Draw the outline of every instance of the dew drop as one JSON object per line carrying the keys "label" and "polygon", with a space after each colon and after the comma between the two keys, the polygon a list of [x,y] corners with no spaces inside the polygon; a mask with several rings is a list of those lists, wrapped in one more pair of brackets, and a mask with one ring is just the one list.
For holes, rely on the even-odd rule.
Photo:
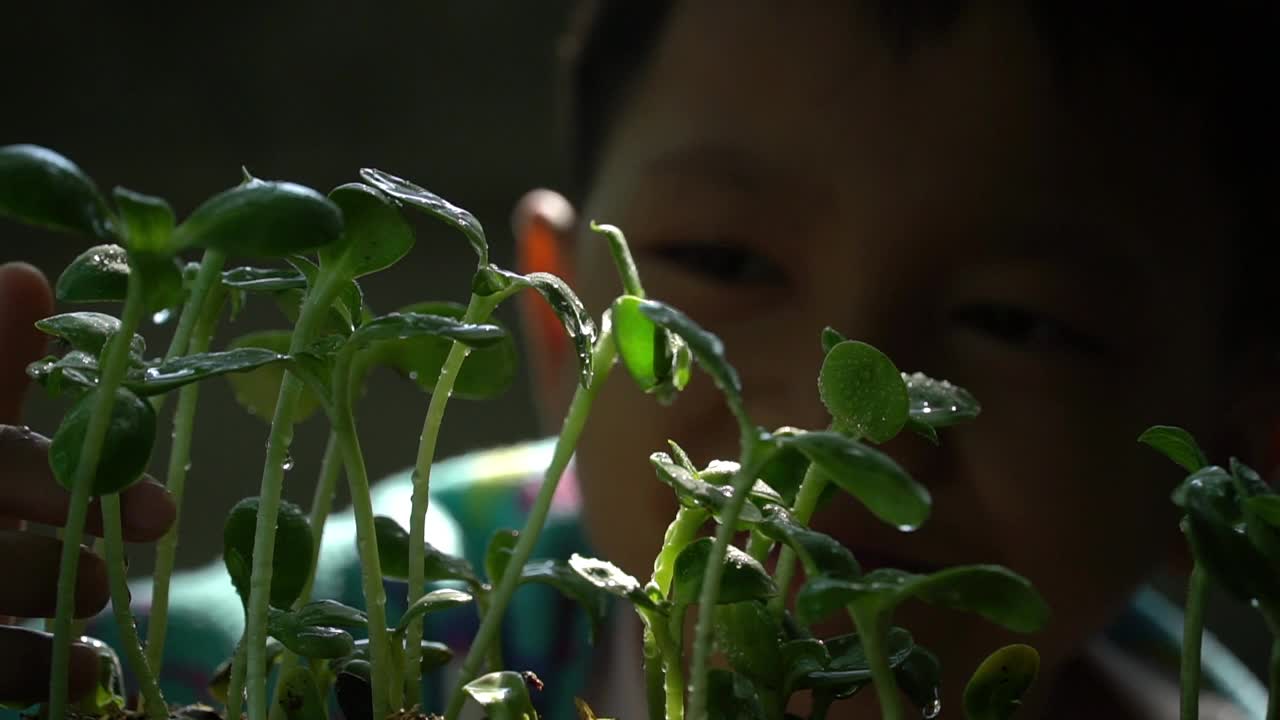
{"label": "dew drop", "polygon": [[410,371],[408,376],[411,381],[417,382],[419,378],[419,373],[416,371]]}
{"label": "dew drop", "polygon": [[941,703],[940,699],[936,698],[921,710],[922,717],[926,720],[932,720],[940,715],[941,709]]}
{"label": "dew drop", "polygon": [[286,455],[281,465],[282,470],[287,472],[293,468],[294,464],[294,460],[290,455]]}
{"label": "dew drop", "polygon": [[156,312],[152,316],[152,321],[155,326],[163,325],[171,319],[172,313],[170,309],[166,308]]}

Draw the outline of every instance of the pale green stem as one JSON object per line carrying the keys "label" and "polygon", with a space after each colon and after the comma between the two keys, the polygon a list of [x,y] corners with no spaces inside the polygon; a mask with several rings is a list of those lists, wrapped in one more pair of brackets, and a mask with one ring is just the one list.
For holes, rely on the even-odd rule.
{"label": "pale green stem", "polygon": [[684,720],[684,693],[685,689],[682,656],[673,644],[663,617],[651,611],[638,609],[645,626],[646,642],[652,641],[656,648],[660,657],[663,679],[663,688],[665,700],[665,720]]}
{"label": "pale green stem", "polygon": [[541,487],[503,575],[491,596],[489,610],[481,624],[465,659],[456,685],[450,699],[446,719],[456,720],[466,697],[460,688],[475,677],[490,644],[497,641],[501,618],[518,584],[522,570],[531,555],[537,539],[545,523],[558,484],[573,455],[595,398],[611,372],[616,356],[611,328],[606,324],[603,328],[593,350],[592,359],[595,375],[587,388],[579,386],[572,400]]}
{"label": "pale green stem", "polygon": [[638,270],[623,234],[620,229],[615,226],[607,224],[600,225],[592,221],[591,226],[592,230],[603,234],[607,237],[614,262],[626,293],[644,299],[645,293],[640,280]]}
{"label": "pale green stem", "polygon": [[666,709],[666,697],[665,678],[663,666],[663,654],[658,645],[654,630],[645,619],[642,644],[643,662],[645,677],[646,707],[649,720],[663,720],[667,718]]}
{"label": "pale green stem", "polygon": [[[827,482],[812,462],[806,471],[796,496],[791,513],[799,524],[807,526],[816,508]],[[795,571],[796,557],[794,549],[784,544],[780,551],[774,574],[779,593],[769,601],[769,606],[775,615],[781,617],[785,609]]]}
{"label": "pale green stem", "polygon": [[333,432],[337,436],[345,463],[357,532],[357,550],[361,562],[362,580],[368,622],[373,712],[374,718],[384,718],[394,709],[398,711],[404,684],[394,681],[398,674],[391,666],[393,656],[387,631],[385,590],[376,540],[374,517],[369,481],[351,409],[351,394],[348,389],[353,351],[345,349],[339,354],[335,367]]}
{"label": "pale green stem", "polygon": [[[147,633],[147,657],[157,677],[161,674],[167,628],[170,581],[175,564],[186,479],[188,472],[195,417],[199,392],[199,383],[192,383],[181,387],[173,421],[172,442],[167,471],[166,485],[175,505],[175,520],[157,545],[151,609]],[[177,357],[185,347],[190,355],[206,352],[210,345],[221,304],[216,308],[209,307],[224,260],[222,252],[208,250],[205,254],[188,302],[183,309],[175,335],[166,357]],[[189,322],[189,316],[198,316],[198,322]]]}
{"label": "pale green stem", "polygon": [[134,619],[130,609],[130,592],[128,586],[119,494],[113,493],[101,496],[101,504],[112,610],[120,633],[121,642],[138,681],[143,698],[146,713],[150,720],[168,720],[169,711],[141,644]]}
{"label": "pale green stem", "polygon": [[[649,705],[651,716],[659,707],[665,707],[666,720],[677,720],[683,717],[683,658],[679,646],[683,629],[683,606],[678,606],[681,611],[680,618],[672,617],[670,625],[665,628],[659,616],[640,611],[645,626],[644,637],[645,667],[649,693]],[[681,506],[666,531],[661,551],[655,560],[651,582],[657,586],[662,597],[667,597],[671,586],[676,556],[694,540],[708,516],[705,510]]]}
{"label": "pale green stem", "polygon": [[1181,699],[1180,720],[1194,720],[1198,718],[1201,677],[1201,652],[1204,608],[1209,582],[1206,571],[1200,563],[1196,562],[1193,567],[1188,584],[1188,592],[1184,618],[1180,680]]}
{"label": "pale green stem", "polygon": [[747,500],[748,491],[768,456],[761,449],[753,428],[747,424],[740,404],[730,403],[740,421],[742,434],[740,442],[742,450],[739,472],[734,476],[732,483],[732,496],[719,526],[708,558],[699,600],[698,613],[694,639],[689,710],[687,716],[691,720],[706,720],[708,707],[708,681],[712,640],[712,615],[718,599],[727,549],[733,537],[743,505]]}
{"label": "pale green stem", "polygon": [[[455,339],[443,364],[431,397],[420,437],[414,471],[409,534],[409,571],[406,607],[411,606],[425,593],[425,524],[429,501],[430,475],[444,414],[459,373],[471,347],[467,345]],[[417,702],[421,702],[421,643],[423,635],[423,621],[417,618],[407,627],[405,653],[405,686],[412,689]],[[477,323],[485,321],[501,298],[495,297],[482,297],[473,294],[462,319],[463,323]]]}
{"label": "pale green stem", "polygon": [[131,340],[143,314],[142,287],[139,273],[131,272],[128,279],[126,295],[119,330],[108,342],[94,401],[74,475],[64,531],[59,569],[58,590],[50,671],[49,717],[60,718],[67,716],[69,662],[72,637],[71,631],[75,605],[75,592],[80,549],[91,492],[117,391],[126,373]]}
{"label": "pale green stem", "polygon": [[[280,505],[285,465],[293,435],[295,411],[303,388],[302,381],[289,371],[282,379],[269,434],[259,497],[259,511],[256,524],[249,600],[247,612],[245,640],[247,645],[245,678],[250,720],[267,720],[266,660],[267,616],[273,567],[276,521]],[[316,287],[312,288],[301,310],[291,341],[289,352],[294,353],[304,350],[314,338],[326,315],[340,285],[338,277],[322,273]]]}
{"label": "pale green stem", "polygon": [[237,645],[233,661],[231,677],[229,681],[227,698],[226,715],[227,720],[239,720],[242,716],[242,708],[244,700],[244,695],[247,647],[243,635]]}
{"label": "pale green stem", "polygon": [[[317,574],[324,527],[331,509],[335,488],[343,467],[338,437],[331,431],[328,438],[323,456],[309,516],[309,522],[314,540],[311,562],[311,571],[298,598],[294,604],[295,610],[310,602]],[[290,651],[284,651],[273,697],[277,697],[289,672],[298,665],[298,656]],[[271,720],[283,717],[283,709],[279,703],[273,703],[269,712]]]}
{"label": "pale green stem", "polygon": [[666,530],[661,550],[655,559],[652,580],[657,586],[663,597],[667,597],[671,585],[676,558],[685,547],[695,539],[699,531],[708,518],[707,512],[699,508],[692,508],[680,506],[675,517]]}
{"label": "pale green stem", "polygon": [[867,617],[851,609],[858,635],[861,639],[864,651],[880,703],[882,720],[903,720],[903,711],[901,700],[894,675],[885,650],[888,626],[886,619],[883,615]]}

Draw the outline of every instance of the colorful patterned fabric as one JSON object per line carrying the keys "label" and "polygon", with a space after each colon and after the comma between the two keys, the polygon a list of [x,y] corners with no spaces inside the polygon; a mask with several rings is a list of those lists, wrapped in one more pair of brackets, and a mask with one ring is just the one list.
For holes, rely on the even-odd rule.
{"label": "colorful patterned fabric", "polygon": [[[480,452],[440,463],[433,469],[431,502],[427,524],[428,542],[442,551],[467,558],[478,569],[483,568],[484,548],[496,530],[521,528],[552,452],[552,441],[546,440]],[[590,657],[587,618],[578,606],[544,585],[520,588],[503,627],[502,650],[507,668],[532,671],[551,682],[534,699],[544,717],[557,719],[574,717],[572,698],[585,685]],[[205,686],[211,669],[230,656],[244,624],[240,603],[220,562],[174,577],[162,686],[170,702],[211,701]],[[1143,589],[1106,637],[1128,654],[1175,676],[1182,623],[1180,611],[1154,590]],[[360,568],[356,552],[354,519],[349,511],[331,517],[326,524],[314,597],[335,599],[357,607],[362,605]],[[1264,718],[1267,693],[1251,673],[1211,636],[1204,643],[1205,686],[1236,704],[1246,718]],[[533,558],[567,558],[572,552],[590,553],[576,516],[580,500],[572,469],[563,480]],[[474,609],[465,607],[427,617],[426,638],[448,644],[461,658],[478,626]],[[407,471],[376,484],[373,501],[376,513],[390,516],[408,528],[411,483]],[[452,681],[450,669],[431,673],[423,680],[428,709],[439,709]],[[394,623],[405,607],[405,585],[387,582],[389,622]],[[143,632],[150,600],[149,581],[134,586],[135,606]],[[117,635],[108,614],[95,622],[91,633],[117,645]]]}

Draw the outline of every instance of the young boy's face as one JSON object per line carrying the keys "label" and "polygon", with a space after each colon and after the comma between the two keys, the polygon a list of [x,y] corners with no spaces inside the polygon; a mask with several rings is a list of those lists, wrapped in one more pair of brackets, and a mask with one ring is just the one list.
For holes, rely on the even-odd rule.
{"label": "young boy's face", "polygon": [[[1225,292],[1227,206],[1201,152],[1196,115],[1159,105],[1135,68],[1115,59],[1077,66],[1064,85],[1027,20],[977,8],[948,30],[896,55],[875,20],[836,4],[747,2],[728,5],[684,2],[618,113],[580,217],[620,225],[630,241],[649,295],[675,305],[722,338],[743,380],[748,409],[759,425],[824,428],[828,422],[815,388],[824,325],[883,349],[902,369],[947,378],[971,390],[984,406],[976,423],[943,431],[941,448],[907,435],[885,447],[934,494],[934,515],[916,534],[898,534],[843,495],[818,514],[814,525],[846,543],[868,568],[884,564],[913,568],[976,562],[998,562],[1030,577],[1054,609],[1050,627],[1032,641],[1052,673],[1181,542],[1169,493],[1179,473],[1134,442],[1149,423],[1180,423],[1206,434],[1220,432],[1228,413],[1227,356],[1217,352]],[[637,390],[619,369],[601,394],[577,454],[590,537],[599,553],[644,578],[675,508],[670,491],[654,478],[646,457],[676,439],[698,463],[736,457],[736,429],[712,383],[702,375],[668,408]],[[981,656],[1009,638],[979,620],[934,611],[910,612],[900,620],[948,663],[952,693]],[[604,241],[580,229],[571,247],[573,283],[595,313],[620,291]],[[572,392],[573,368],[565,367],[558,405]]]}

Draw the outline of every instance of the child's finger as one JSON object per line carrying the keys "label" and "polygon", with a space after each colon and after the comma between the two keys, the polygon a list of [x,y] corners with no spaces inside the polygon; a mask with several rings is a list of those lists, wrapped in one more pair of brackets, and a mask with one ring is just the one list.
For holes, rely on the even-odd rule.
{"label": "child's finger", "polygon": [[[0,647],[5,651],[0,654],[0,700],[16,704],[37,702],[47,698],[49,690],[49,672],[51,661],[51,638],[49,634],[30,629],[14,627],[0,627]],[[73,644],[70,662],[69,691],[72,701],[84,697],[94,688],[97,681],[99,664],[96,651],[85,645]]]}
{"label": "child's finger", "polygon": [[[47,459],[49,439],[22,427],[0,425],[0,517],[58,526],[64,523],[69,503],[69,493],[55,481]],[[149,542],[160,538],[174,522],[176,508],[167,490],[152,480],[145,478],[121,493],[122,522],[125,539],[132,542]],[[89,509],[85,532],[101,536],[101,514],[97,501]]]}
{"label": "child's finger", "polygon": [[[7,579],[0,583],[0,614],[24,618],[52,617],[56,611],[58,579],[62,542],[52,537],[17,531],[0,531],[0,577]],[[91,617],[103,609],[110,597],[105,561],[82,546],[80,553],[75,595],[75,617]]]}
{"label": "child's finger", "polygon": [[28,264],[15,262],[0,265],[0,423],[19,423],[24,391],[27,385],[26,366],[43,355],[48,339],[34,327],[34,323],[52,313],[53,299],[48,282],[41,272]]}

